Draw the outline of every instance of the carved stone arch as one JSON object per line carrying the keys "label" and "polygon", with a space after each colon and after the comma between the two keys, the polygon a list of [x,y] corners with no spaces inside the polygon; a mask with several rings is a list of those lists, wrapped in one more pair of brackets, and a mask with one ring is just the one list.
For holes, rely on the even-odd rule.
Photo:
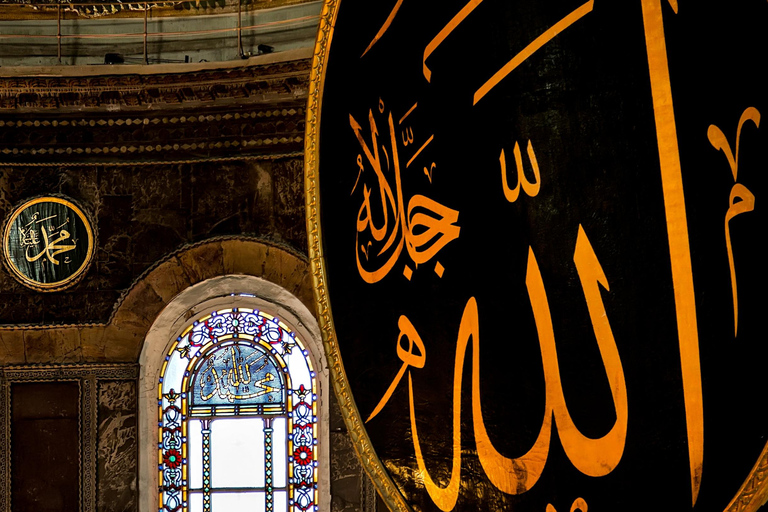
{"label": "carved stone arch", "polygon": [[[0,326],[0,367],[51,373],[54,378],[67,365],[129,368],[137,362],[141,365],[138,412],[139,424],[139,511],[157,511],[157,386],[160,364],[170,343],[191,316],[223,304],[263,309],[283,319],[300,337],[309,351],[318,381],[319,472],[318,481],[320,510],[330,510],[329,429],[329,411],[330,394],[328,366],[314,310],[312,280],[308,263],[304,257],[274,243],[245,237],[226,237],[207,241],[180,249],[149,270],[124,294],[107,322],[75,325],[16,325]],[[83,460],[84,481],[93,483],[96,473],[96,441],[84,439],[84,449],[90,450]],[[93,510],[96,498],[95,490],[91,486],[84,496],[86,510]],[[5,510],[10,490],[10,479],[0,490],[0,509]],[[0,429],[0,452],[7,453],[10,447],[6,430]],[[8,473],[10,457],[0,457]],[[129,363],[125,365],[87,365],[90,363]],[[6,395],[0,395],[0,409],[6,410],[3,401]],[[86,421],[92,434],[97,427]],[[231,296],[244,293],[251,296]]]}
{"label": "carved stone arch", "polygon": [[[308,350],[317,374],[319,389],[319,493],[321,510],[330,510],[329,433],[329,375],[320,332],[313,310],[311,278],[307,261],[282,248],[259,241],[243,239],[229,239],[202,244],[176,254],[159,265],[136,284],[120,306],[136,313],[135,322],[151,316],[151,323],[143,332],[138,360],[140,364],[139,405],[139,511],[146,512],[157,510],[157,424],[158,420],[157,389],[162,363],[172,343],[192,318],[225,306],[262,309],[280,317],[299,335]],[[154,297],[161,300],[158,312],[152,315],[152,304],[158,302]]]}

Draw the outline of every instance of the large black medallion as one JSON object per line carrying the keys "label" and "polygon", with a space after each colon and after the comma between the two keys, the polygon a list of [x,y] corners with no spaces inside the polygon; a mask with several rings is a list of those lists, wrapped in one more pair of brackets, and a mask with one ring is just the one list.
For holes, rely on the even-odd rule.
{"label": "large black medallion", "polygon": [[392,509],[423,511],[515,510],[528,512],[642,510],[755,511],[764,501],[768,479],[765,334],[761,326],[768,276],[760,241],[768,226],[768,129],[760,119],[768,113],[768,90],[762,77],[767,48],[768,3],[665,0],[601,1],[390,0],[379,1],[327,1],[316,54],[308,120],[307,194],[310,240],[321,318],[342,406],[365,463]]}

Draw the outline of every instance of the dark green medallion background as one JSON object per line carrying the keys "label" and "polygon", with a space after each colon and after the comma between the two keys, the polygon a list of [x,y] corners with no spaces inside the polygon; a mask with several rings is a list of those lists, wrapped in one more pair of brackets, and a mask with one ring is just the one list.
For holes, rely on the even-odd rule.
{"label": "dark green medallion background", "polygon": [[75,282],[87,268],[92,256],[94,244],[93,233],[90,222],[81,209],[68,200],[56,197],[48,197],[31,200],[14,210],[6,223],[4,231],[4,250],[5,262],[15,277],[28,286],[46,291],[51,291],[63,288]]}

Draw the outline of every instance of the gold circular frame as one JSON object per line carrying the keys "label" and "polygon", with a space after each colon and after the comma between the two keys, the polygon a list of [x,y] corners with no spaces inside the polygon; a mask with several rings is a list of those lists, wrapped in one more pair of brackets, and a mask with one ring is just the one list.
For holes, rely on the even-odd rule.
{"label": "gold circular frame", "polygon": [[[94,249],[94,235],[91,221],[81,208],[69,200],[54,196],[45,196],[29,200],[14,209],[5,223],[3,230],[3,261],[14,277],[25,286],[38,291],[49,292],[60,291],[73,285],[83,278],[92,260]],[[21,213],[30,207],[42,203],[55,203],[63,205],[73,211],[81,221],[85,227],[88,239],[88,248],[83,262],[73,274],[62,280],[49,283],[43,283],[30,278],[21,271],[11,259],[9,249],[10,231],[14,222]]]}
{"label": "gold circular frame", "polygon": [[[387,472],[374,450],[349,387],[339,349],[326,286],[327,281],[325,259],[322,248],[322,237],[319,204],[319,140],[322,99],[329,50],[341,0],[324,0],[313,58],[309,87],[305,144],[305,193],[309,254],[318,316],[333,383],[341,408],[342,415],[346,424],[356,452],[368,474],[388,508],[395,512],[410,512],[411,509]],[[768,444],[767,442],[758,459],[744,482],[723,512],[755,512],[768,501]]]}

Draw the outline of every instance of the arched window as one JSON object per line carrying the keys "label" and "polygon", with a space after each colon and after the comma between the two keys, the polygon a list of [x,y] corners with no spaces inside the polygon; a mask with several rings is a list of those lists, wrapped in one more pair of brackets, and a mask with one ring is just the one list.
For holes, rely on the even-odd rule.
{"label": "arched window", "polygon": [[317,396],[318,384],[309,353],[294,331],[278,317],[256,309],[235,307],[209,312],[195,319],[171,345],[161,369],[158,390],[158,476],[160,512],[301,512],[318,510]]}

